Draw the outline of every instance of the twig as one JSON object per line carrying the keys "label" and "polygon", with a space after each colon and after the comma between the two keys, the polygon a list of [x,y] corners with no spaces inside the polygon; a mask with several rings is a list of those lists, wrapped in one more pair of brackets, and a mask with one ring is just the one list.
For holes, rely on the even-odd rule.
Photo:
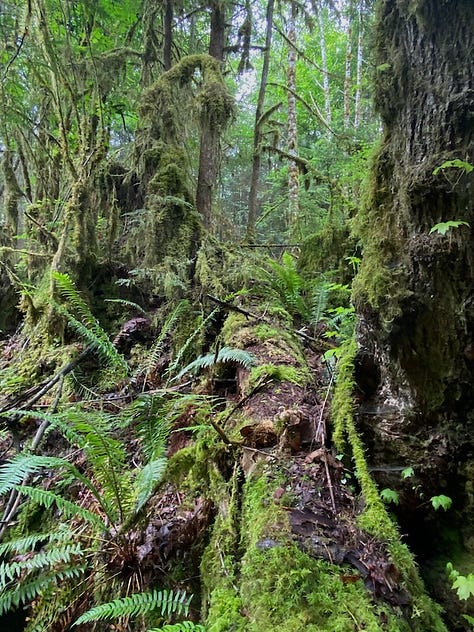
{"label": "twig", "polygon": [[[272,324],[270,320],[264,316],[260,316],[226,301],[217,298],[209,294],[205,295],[212,301],[225,308],[229,310],[237,312],[242,314],[250,318],[254,319],[258,321],[262,321],[268,324]],[[291,330],[299,336],[305,340],[315,343],[319,343],[320,341],[306,334],[302,330]]]}

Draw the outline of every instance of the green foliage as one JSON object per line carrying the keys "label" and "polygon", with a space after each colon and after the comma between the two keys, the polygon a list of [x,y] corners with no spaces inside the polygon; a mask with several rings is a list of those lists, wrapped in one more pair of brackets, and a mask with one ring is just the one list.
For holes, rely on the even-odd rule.
{"label": "green foliage", "polygon": [[398,505],[399,503],[399,495],[395,490],[388,488],[384,488],[380,493],[380,495],[384,502],[388,503],[392,503]]}
{"label": "green foliage", "polygon": [[65,273],[54,272],[53,277],[57,287],[62,297],[68,304],[67,309],[64,305],[58,306],[59,311],[66,317],[69,324],[82,337],[96,350],[104,361],[109,364],[122,374],[127,374],[128,366],[122,355],[119,354],[106,333],[92,313],[83,298],[82,298],[70,277]]}
{"label": "green foliage", "polygon": [[451,562],[447,562],[446,569],[449,575],[449,578],[452,583],[452,587],[457,593],[459,599],[466,600],[473,596],[474,596],[474,573],[470,573],[465,576],[460,574],[453,566]]}
{"label": "green foliage", "polygon": [[454,159],[450,160],[444,162],[438,167],[433,171],[433,175],[437,175],[439,172],[449,168],[456,168],[464,170],[467,174],[474,170],[474,166],[468,162],[458,159]]}
{"label": "green foliage", "polygon": [[200,370],[214,366],[220,363],[230,363],[239,364],[245,368],[248,369],[255,365],[256,359],[251,353],[241,349],[226,347],[226,346],[219,349],[218,353],[209,353],[196,359],[181,370],[173,380],[177,380],[187,373],[196,373]]}
{"label": "green foliage", "polygon": [[406,479],[414,476],[414,468],[410,466],[408,467],[403,469],[401,473],[403,479]]}
{"label": "green foliage", "polygon": [[464,221],[458,221],[450,220],[450,221],[438,223],[436,224],[430,229],[429,234],[436,233],[444,235],[452,229],[457,228],[464,225],[469,227],[468,223]]}
{"label": "green foliage", "polygon": [[439,495],[437,496],[433,496],[430,500],[431,503],[434,509],[437,510],[441,508],[445,510],[445,511],[449,509],[450,508],[452,504],[452,500],[450,497],[443,495]]}
{"label": "green foliage", "polygon": [[194,623],[190,621],[184,621],[179,623],[173,624],[169,624],[162,626],[164,627],[150,629],[146,632],[206,632],[206,628],[204,626]]}
{"label": "green foliage", "polygon": [[135,617],[141,615],[157,610],[163,615],[169,616],[172,614],[188,614],[190,598],[184,591],[160,591],[155,590],[145,593],[138,593],[106,603],[100,605],[93,608],[82,615],[74,622],[74,626],[93,621],[112,620],[127,616],[131,616]]}

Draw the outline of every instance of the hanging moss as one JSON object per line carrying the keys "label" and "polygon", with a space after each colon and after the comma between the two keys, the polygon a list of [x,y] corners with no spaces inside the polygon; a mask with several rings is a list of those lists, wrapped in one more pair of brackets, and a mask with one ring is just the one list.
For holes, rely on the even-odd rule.
{"label": "hanging moss", "polygon": [[413,598],[413,611],[415,615],[412,629],[421,632],[428,630],[444,632],[446,628],[440,616],[441,607],[430,599],[419,576],[414,559],[408,548],[401,540],[397,527],[389,516],[368,468],[364,447],[355,423],[353,398],[354,390],[354,362],[357,351],[357,342],[353,339],[345,343],[338,365],[337,383],[332,405],[332,417],[334,425],[333,439],[338,451],[348,452],[351,456],[364,501],[364,509],[358,518],[358,522],[362,529],[381,540],[386,541],[392,558]]}

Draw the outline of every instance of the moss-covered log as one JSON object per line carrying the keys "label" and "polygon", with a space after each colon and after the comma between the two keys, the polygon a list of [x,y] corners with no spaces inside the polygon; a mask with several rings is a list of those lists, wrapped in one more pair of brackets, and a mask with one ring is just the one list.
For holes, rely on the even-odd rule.
{"label": "moss-covered log", "polygon": [[385,510],[365,463],[362,445],[352,420],[352,356],[349,352],[338,395],[340,434],[347,437],[347,465],[352,473],[351,456],[359,473],[363,502],[357,501],[347,472],[325,442],[326,411],[297,336],[291,330],[291,319],[279,308],[265,323],[237,314],[229,315],[221,333],[224,344],[242,348],[254,355],[257,365],[248,370],[238,365],[221,380],[214,374],[214,386],[235,381],[234,394],[212,424],[219,424],[219,434],[211,430],[194,445],[174,454],[168,472],[191,497],[204,497],[214,508],[214,519],[208,525],[208,541],[200,560],[202,620],[212,631],[298,632],[302,630],[341,632],[362,629],[374,631],[445,630],[436,605],[430,601],[417,574],[415,563]]}

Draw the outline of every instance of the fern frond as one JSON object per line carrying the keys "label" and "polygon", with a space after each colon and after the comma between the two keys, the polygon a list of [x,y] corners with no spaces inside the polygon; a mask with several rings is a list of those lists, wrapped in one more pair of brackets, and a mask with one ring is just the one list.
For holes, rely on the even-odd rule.
{"label": "fern frond", "polygon": [[135,310],[139,312],[144,315],[147,315],[147,312],[138,304],[134,302],[123,299],[105,299],[105,302],[112,303],[116,303]]}
{"label": "fern frond", "polygon": [[256,364],[255,356],[245,350],[227,347],[222,347],[217,354],[211,353],[199,357],[182,369],[174,379],[177,380],[187,373],[196,373],[200,370],[214,365],[218,363],[226,363],[231,362],[242,365],[244,368],[248,369]]}
{"label": "fern frond", "polygon": [[44,468],[50,469],[60,467],[70,467],[69,463],[63,459],[55,457],[50,457],[38,455],[21,453],[0,467],[0,495],[5,494],[13,488],[21,484],[23,480],[31,474],[38,472]]}
{"label": "fern frond", "polygon": [[74,518],[79,517],[91,524],[101,529],[106,529],[106,525],[102,519],[96,514],[72,502],[65,499],[57,493],[39,488],[23,485],[14,486],[20,493],[29,497],[30,499],[44,507],[49,508],[55,505],[65,518]]}
{"label": "fern frond", "polygon": [[326,283],[318,284],[313,288],[310,300],[309,324],[316,325],[323,320],[325,310],[327,309],[329,293],[329,289]]}
{"label": "fern frond", "polygon": [[53,543],[58,543],[58,544],[71,539],[72,535],[71,531],[67,528],[60,528],[59,530],[47,533],[36,533],[3,543],[0,546],[0,557],[13,553],[18,554],[22,554],[33,550],[39,544]]}
{"label": "fern frond", "polygon": [[154,342],[148,354],[144,367],[139,367],[138,373],[144,370],[147,375],[150,373],[159,360],[162,349],[163,343],[169,332],[173,329],[182,313],[189,307],[189,300],[181,300],[165,321],[156,340]]}
{"label": "fern frond", "polygon": [[74,563],[74,565],[68,568],[62,568],[53,572],[47,572],[31,579],[24,579],[20,582],[17,582],[13,588],[6,588],[0,592],[0,616],[6,612],[19,606],[30,602],[50,586],[68,579],[76,579],[85,572],[87,565]]}
{"label": "fern frond", "polygon": [[135,490],[134,494],[136,498],[135,512],[137,512],[142,508],[153,493],[156,487],[157,483],[161,481],[166,468],[167,460],[166,458],[160,458],[150,462],[141,469],[136,478],[134,486]]}
{"label": "fern frond", "polygon": [[76,543],[54,548],[37,553],[31,557],[20,561],[0,562],[0,589],[4,589],[9,582],[18,578],[23,574],[50,568],[56,565],[67,565],[72,561],[75,556],[83,556],[83,551],[80,544]]}
{"label": "fern frond", "polygon": [[172,624],[167,624],[162,627],[158,628],[154,628],[147,631],[148,632],[206,632],[206,629],[203,625],[197,624],[191,621],[183,621],[178,623]]}
{"label": "fern frond", "polygon": [[126,616],[137,616],[145,614],[154,610],[160,610],[162,615],[180,614],[187,614],[189,609],[190,597],[183,591],[171,591],[167,590],[159,591],[154,590],[148,593],[138,593],[103,604],[93,608],[82,615],[72,624],[76,626],[86,622],[117,619]]}
{"label": "fern frond", "polygon": [[67,319],[70,326],[76,330],[78,334],[86,340],[88,344],[93,345],[104,360],[126,374],[128,370],[128,366],[124,358],[114,347],[107,334],[93,315],[89,307],[81,296],[71,278],[66,274],[54,271],[53,275],[56,285],[61,295],[68,303],[71,309],[58,305],[57,308]]}
{"label": "fern frond", "polygon": [[200,322],[199,326],[195,328],[195,329],[187,339],[183,346],[179,350],[174,361],[167,370],[167,375],[172,375],[173,373],[180,364],[182,358],[187,350],[196,338],[202,333],[203,329],[214,317],[218,311],[217,307],[216,309],[212,310],[208,316]]}

